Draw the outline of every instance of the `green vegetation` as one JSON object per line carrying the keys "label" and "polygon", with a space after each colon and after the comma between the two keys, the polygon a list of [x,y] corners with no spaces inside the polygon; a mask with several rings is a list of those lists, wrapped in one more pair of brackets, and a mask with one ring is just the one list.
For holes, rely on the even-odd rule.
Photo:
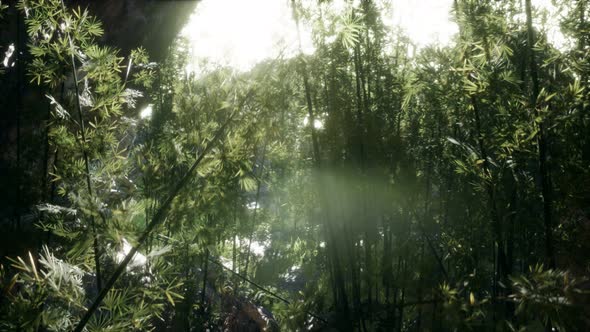
{"label": "green vegetation", "polygon": [[38,244],[0,261],[0,331],[275,331],[349,331],[582,331],[590,328],[590,158],[589,1],[557,1],[569,14],[560,24],[574,47],[559,51],[548,42],[531,1],[455,0],[452,12],[460,30],[452,46],[428,46],[417,51],[408,38],[383,24],[380,14],[386,2],[363,0],[340,13],[333,11],[331,1],[291,2],[295,22],[313,27],[315,54],[266,60],[245,74],[221,67],[199,76],[184,71],[187,63],[186,41],[178,40],[164,61],[154,64],[142,47],[123,57],[115,47],[101,45],[102,24],[85,9],[67,9],[60,0],[20,1],[18,7],[26,28],[29,56],[25,65],[29,83],[41,86],[50,115],[43,129],[48,151],[43,157],[46,173],[37,199],[21,198],[34,209],[35,230],[22,230],[22,236],[35,236]]}

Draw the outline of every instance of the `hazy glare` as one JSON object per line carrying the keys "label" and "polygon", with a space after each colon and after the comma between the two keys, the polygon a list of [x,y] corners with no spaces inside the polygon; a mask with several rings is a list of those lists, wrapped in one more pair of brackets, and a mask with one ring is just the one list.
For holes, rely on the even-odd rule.
{"label": "hazy glare", "polygon": [[[280,53],[293,54],[297,49],[297,32],[288,1],[278,0],[204,0],[198,4],[195,12],[181,34],[191,40],[191,51],[194,58],[199,59],[206,59],[217,64],[232,66],[240,70],[246,70],[263,59],[277,57]],[[309,30],[302,26],[303,51],[314,52]]]}
{"label": "hazy glare", "polygon": [[[267,58],[274,58],[281,54],[287,58],[297,53],[297,33],[290,6],[290,0],[203,0],[198,5],[190,20],[180,34],[190,41],[191,52],[193,63],[189,65],[189,70],[194,71],[200,62],[204,60],[215,65],[227,65],[240,70],[247,70],[257,63]],[[381,12],[384,23],[393,28],[399,26],[418,48],[433,43],[444,45],[449,44],[458,30],[456,23],[452,21],[452,0],[391,0],[387,2],[388,9]],[[551,0],[533,0],[533,5],[539,8],[547,9],[549,19],[547,23],[549,40],[558,48],[565,48],[567,44],[556,25],[559,14],[551,4]],[[314,49],[309,26],[302,24],[302,44],[305,53],[313,53]],[[333,0],[330,6],[338,11],[345,8],[345,0]],[[542,22],[535,22],[538,27]]]}

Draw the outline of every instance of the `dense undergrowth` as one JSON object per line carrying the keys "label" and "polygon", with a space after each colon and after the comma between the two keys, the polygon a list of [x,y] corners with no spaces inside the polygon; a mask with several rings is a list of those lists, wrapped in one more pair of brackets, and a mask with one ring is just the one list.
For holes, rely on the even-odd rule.
{"label": "dense undergrowth", "polygon": [[[540,13],[532,9],[529,1],[456,1],[452,10],[460,31],[452,45],[426,47],[416,51],[409,39],[381,23],[382,1],[358,1],[337,12],[330,1],[292,2],[293,20],[313,27],[315,54],[266,60],[244,74],[222,67],[204,72],[185,72],[188,60],[186,41],[178,40],[165,61],[156,64],[142,48],[123,56],[116,48],[101,44],[102,24],[83,8],[67,9],[60,0],[20,1],[17,6],[27,32],[27,53],[15,65],[29,84],[41,86],[50,115],[41,134],[49,149],[45,156],[25,156],[45,164],[47,184],[38,189],[43,199],[27,202],[32,227],[26,228],[21,214],[13,220],[18,236],[36,238],[20,255],[1,258],[0,331],[194,331],[323,330],[400,331],[537,330],[581,331],[590,328],[588,291],[590,220],[590,130],[587,1],[559,1],[559,7],[570,14],[560,22],[571,47],[560,51],[547,42]],[[27,164],[19,163],[23,175]]]}

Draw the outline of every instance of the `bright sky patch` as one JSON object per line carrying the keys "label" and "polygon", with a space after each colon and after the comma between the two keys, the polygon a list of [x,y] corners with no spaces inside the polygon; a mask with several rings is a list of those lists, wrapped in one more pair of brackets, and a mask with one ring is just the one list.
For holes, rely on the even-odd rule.
{"label": "bright sky patch", "polygon": [[[289,57],[298,53],[297,32],[289,0],[203,0],[198,4],[195,12],[181,34],[190,41],[190,51],[193,62],[187,66],[189,71],[203,70],[203,64],[230,66],[242,71],[246,71],[262,60],[282,56]],[[458,31],[458,25],[452,21],[452,8],[453,0],[391,0],[388,10],[382,12],[383,22],[392,27],[401,27],[418,48],[434,43],[445,45],[451,43],[453,37]],[[557,48],[566,47],[566,41],[557,26],[558,14],[556,10],[551,4],[551,0],[533,0],[533,6],[547,10],[549,19],[547,23],[547,32],[549,39]],[[305,53],[313,53],[314,49],[309,26],[301,25],[303,49]],[[344,8],[345,0],[332,0],[332,8]],[[538,18],[536,24],[541,24]],[[309,0],[304,1],[309,5]]]}

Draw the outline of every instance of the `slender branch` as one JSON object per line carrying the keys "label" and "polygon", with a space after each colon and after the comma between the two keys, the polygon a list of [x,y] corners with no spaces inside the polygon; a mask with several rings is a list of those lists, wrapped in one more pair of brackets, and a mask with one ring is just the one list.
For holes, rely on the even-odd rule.
{"label": "slender branch", "polygon": [[[88,153],[85,146],[86,142],[85,130],[80,99],[77,71],[75,59],[75,48],[69,31],[66,29],[65,33],[68,39],[71,56],[71,64],[73,75],[76,98],[76,104],[81,137],[81,144],[80,144],[83,156],[85,167],[85,174],[88,193],[90,198],[92,198],[93,194],[90,176]],[[95,266],[96,272],[97,288],[100,293],[102,287],[102,283],[100,263],[100,253],[95,218],[91,214],[90,218],[93,236],[93,242]],[[63,0],[61,0],[62,11],[65,13],[66,9]]]}

